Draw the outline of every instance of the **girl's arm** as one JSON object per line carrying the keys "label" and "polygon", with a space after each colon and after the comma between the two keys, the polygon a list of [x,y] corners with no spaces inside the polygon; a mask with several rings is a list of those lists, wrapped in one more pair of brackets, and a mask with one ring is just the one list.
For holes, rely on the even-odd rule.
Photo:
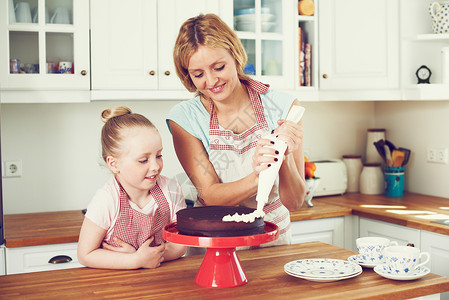
{"label": "girl's arm", "polygon": [[147,240],[138,250],[131,253],[113,251],[101,248],[101,244],[107,232],[87,218],[85,218],[81,228],[78,245],[77,253],[79,262],[85,266],[95,268],[118,269],[157,268],[164,259],[165,245],[163,244],[157,247],[150,247],[149,245],[153,238]]}
{"label": "girl's arm", "polygon": [[185,171],[207,205],[220,205],[233,206],[237,205],[256,193],[257,191],[258,175],[254,172],[239,180],[227,183],[221,183],[216,173],[200,140],[190,134],[176,123],[170,120],[170,124],[175,150],[178,158]]}

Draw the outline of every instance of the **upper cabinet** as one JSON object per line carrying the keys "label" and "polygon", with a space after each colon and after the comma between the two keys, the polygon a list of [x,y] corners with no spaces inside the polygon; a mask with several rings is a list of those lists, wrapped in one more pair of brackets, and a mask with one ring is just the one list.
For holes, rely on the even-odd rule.
{"label": "upper cabinet", "polygon": [[277,89],[292,89],[295,85],[295,66],[291,63],[295,61],[296,54],[291,49],[295,49],[293,35],[295,27],[293,21],[294,14],[292,12],[292,8],[297,7],[297,3],[291,0],[234,0],[233,11],[233,25],[248,55],[248,62],[245,68],[245,73],[253,75],[257,79],[263,82],[268,83]]}
{"label": "upper cabinet", "polygon": [[[449,23],[448,18],[449,2],[441,2],[433,0],[400,0],[401,22],[401,85],[404,99],[409,100],[426,99],[445,100],[449,100]],[[430,84],[424,83],[418,84],[417,71],[423,65],[429,68],[431,72],[430,79]]]}
{"label": "upper cabinet", "polygon": [[398,11],[398,0],[381,0],[377,1],[365,0],[319,0],[319,26],[320,32],[319,36],[320,52],[320,89],[326,90],[383,89],[397,89],[399,79],[398,75],[399,65],[398,53],[399,45],[398,38],[399,34]]}
{"label": "upper cabinet", "polygon": [[185,20],[201,13],[215,13],[230,22],[231,16],[231,4],[226,5],[225,0],[196,0],[192,1],[178,0],[134,0],[130,1],[112,0],[96,0],[91,2],[91,36],[92,76],[92,99],[131,98],[166,98],[163,94],[166,90],[169,96],[179,95],[184,96],[189,95],[179,79],[176,73],[173,61],[173,49],[180,27]]}
{"label": "upper cabinet", "polygon": [[[1,1],[0,28],[0,88],[2,92],[2,102],[13,102],[90,101],[89,97],[81,97],[75,93],[68,95],[67,91],[90,91],[89,24],[89,0],[7,0]],[[37,93],[29,94],[23,92],[36,90],[57,92],[54,94]]]}

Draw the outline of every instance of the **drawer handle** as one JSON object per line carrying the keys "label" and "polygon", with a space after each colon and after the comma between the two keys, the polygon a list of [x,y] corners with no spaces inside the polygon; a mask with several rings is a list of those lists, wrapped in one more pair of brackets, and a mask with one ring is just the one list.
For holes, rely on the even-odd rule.
{"label": "drawer handle", "polygon": [[169,72],[168,70],[163,73],[167,76],[171,75],[170,74],[170,70]]}
{"label": "drawer handle", "polygon": [[87,71],[85,70],[83,70],[79,73],[83,76],[87,75]]}
{"label": "drawer handle", "polygon": [[48,262],[48,263],[57,264],[63,263],[67,263],[73,260],[72,259],[70,256],[64,255],[59,255],[52,257]]}

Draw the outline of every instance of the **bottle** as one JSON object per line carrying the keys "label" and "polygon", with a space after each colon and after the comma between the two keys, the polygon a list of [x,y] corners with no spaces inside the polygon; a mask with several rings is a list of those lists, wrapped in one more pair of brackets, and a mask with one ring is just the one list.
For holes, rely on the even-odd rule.
{"label": "bottle", "polygon": [[345,163],[347,171],[347,189],[346,191],[351,193],[354,192],[359,192],[360,175],[362,170],[363,166],[361,158],[361,155],[343,155],[343,162]]}
{"label": "bottle", "polygon": [[382,139],[385,140],[385,129],[375,129],[371,128],[373,129],[368,129],[367,135],[366,152],[366,162],[371,163],[382,163],[383,161],[376,148],[374,144],[374,142],[376,142]]}
{"label": "bottle", "polygon": [[379,163],[365,163],[363,167],[362,171],[360,175],[360,193],[363,194],[376,195],[385,193],[385,185],[384,176]]}

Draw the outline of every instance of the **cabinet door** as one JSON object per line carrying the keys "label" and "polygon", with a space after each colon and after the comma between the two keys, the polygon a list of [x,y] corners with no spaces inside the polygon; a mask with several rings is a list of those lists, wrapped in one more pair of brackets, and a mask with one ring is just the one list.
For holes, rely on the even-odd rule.
{"label": "cabinet door", "polygon": [[5,251],[4,246],[0,246],[0,275],[5,275],[6,273],[5,255]]}
{"label": "cabinet door", "polygon": [[[90,90],[89,49],[89,0],[67,0],[63,1],[53,0],[37,0],[21,1],[1,1],[0,28],[0,89],[5,90],[19,90],[23,91],[32,90]],[[14,15],[14,7],[8,7],[11,3],[17,7]]]}
{"label": "cabinet door", "polygon": [[398,39],[399,35],[398,6],[398,0],[381,0],[377,1],[363,0],[319,0],[319,6],[320,82],[320,89],[387,89],[398,88],[399,61],[398,57],[399,45]]}
{"label": "cabinet door", "polygon": [[344,247],[344,219],[342,216],[337,218],[329,218],[313,220],[297,221],[291,223],[292,233],[292,243],[302,243],[307,242],[318,241],[330,244],[341,247]]}
{"label": "cabinet door", "polygon": [[154,89],[158,88],[157,35],[157,0],[131,0],[127,1],[115,0],[96,0],[91,2],[91,27],[92,85],[92,90],[113,89]]}
{"label": "cabinet door", "polygon": [[420,236],[420,230],[394,224],[364,218],[360,218],[359,225],[360,226],[359,233],[360,237],[366,237],[370,236],[383,237],[390,239],[392,241],[397,241],[399,245],[405,245],[409,243],[413,243],[417,247],[419,248],[421,243]]}

